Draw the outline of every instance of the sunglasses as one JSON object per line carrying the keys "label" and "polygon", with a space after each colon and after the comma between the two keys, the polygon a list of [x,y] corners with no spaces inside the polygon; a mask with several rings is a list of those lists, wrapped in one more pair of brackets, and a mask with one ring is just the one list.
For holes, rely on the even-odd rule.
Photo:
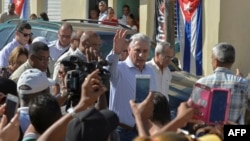
{"label": "sunglasses", "polygon": [[28,34],[26,33],[21,32],[23,31],[18,31],[22,34],[23,34],[24,37],[28,37],[26,36],[32,37],[33,33]]}
{"label": "sunglasses", "polygon": [[37,56],[36,55],[32,55],[40,61],[45,62],[49,62],[51,59],[51,57],[46,58]]}
{"label": "sunglasses", "polygon": [[63,35],[59,34],[60,37],[63,38],[67,38],[67,39],[71,38],[71,35]]}

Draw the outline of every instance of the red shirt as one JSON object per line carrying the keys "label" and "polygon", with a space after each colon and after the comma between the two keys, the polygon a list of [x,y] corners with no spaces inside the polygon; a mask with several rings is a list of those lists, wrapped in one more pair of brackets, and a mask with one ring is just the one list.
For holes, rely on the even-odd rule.
{"label": "red shirt", "polygon": [[118,26],[118,20],[117,19],[113,19],[109,20],[110,19],[105,19],[100,23],[107,25]]}

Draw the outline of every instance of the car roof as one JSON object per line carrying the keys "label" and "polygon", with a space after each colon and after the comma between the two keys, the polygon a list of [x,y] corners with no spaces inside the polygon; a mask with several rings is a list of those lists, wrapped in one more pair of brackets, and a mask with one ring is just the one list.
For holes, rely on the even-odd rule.
{"label": "car roof", "polygon": [[94,22],[92,21],[99,22],[95,20],[83,19],[66,19],[62,20],[62,22],[66,22],[71,24],[72,25],[74,29],[78,29],[89,30],[103,32],[111,32],[115,33],[117,30],[121,29],[125,29],[127,30],[127,34],[134,34],[138,32],[134,31],[131,29],[121,24],[118,24],[121,26],[115,26],[102,24],[94,23],[89,23],[89,21],[90,21]]}
{"label": "car roof", "polygon": [[18,23],[23,22],[27,22],[32,26],[30,27],[37,26],[43,27],[45,28],[54,29],[58,30],[60,27],[62,25],[56,22],[51,22],[40,20],[26,20],[16,19],[12,19],[14,20],[10,20],[3,23],[5,25],[0,25],[3,26],[16,26]]}
{"label": "car roof", "polygon": [[20,22],[28,22],[32,27],[35,26],[39,26],[45,28],[57,30],[59,29],[61,25],[65,22],[70,23],[73,27],[74,30],[81,29],[87,31],[85,30],[90,30],[100,32],[111,32],[115,33],[118,29],[125,29],[127,30],[127,34],[133,34],[137,33],[137,32],[125,27],[124,25],[120,26],[116,26],[108,25],[93,23],[86,22],[91,20],[77,19],[65,19],[61,21],[44,21],[39,19],[37,20],[25,20],[17,19],[13,19],[2,23],[4,24],[0,26],[15,26]]}

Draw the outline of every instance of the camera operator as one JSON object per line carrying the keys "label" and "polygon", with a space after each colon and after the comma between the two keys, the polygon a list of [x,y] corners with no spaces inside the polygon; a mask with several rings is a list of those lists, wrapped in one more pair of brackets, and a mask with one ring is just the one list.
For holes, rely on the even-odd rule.
{"label": "camera operator", "polygon": [[[87,63],[83,61],[84,60],[79,57],[74,55],[72,55],[65,58],[61,61],[59,71],[60,88],[60,94],[58,94],[58,96],[63,97],[65,102],[64,105],[66,106],[66,110],[71,107],[73,107],[79,102],[80,98],[81,89],[81,85],[85,78],[88,74],[93,72],[97,67],[100,71],[100,75],[102,78],[103,82],[107,84],[109,81],[109,72],[106,72],[108,71],[101,69],[106,65],[105,62],[98,62],[94,61]],[[105,95],[99,98],[96,103],[96,108],[99,109],[103,109],[107,107],[107,104]]]}

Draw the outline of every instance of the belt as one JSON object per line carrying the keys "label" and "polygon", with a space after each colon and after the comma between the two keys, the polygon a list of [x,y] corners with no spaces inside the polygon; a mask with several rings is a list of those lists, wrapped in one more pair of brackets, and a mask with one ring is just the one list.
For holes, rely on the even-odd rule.
{"label": "belt", "polygon": [[132,127],[123,123],[119,123],[119,125],[122,129],[123,128],[127,130],[136,131],[136,126]]}

